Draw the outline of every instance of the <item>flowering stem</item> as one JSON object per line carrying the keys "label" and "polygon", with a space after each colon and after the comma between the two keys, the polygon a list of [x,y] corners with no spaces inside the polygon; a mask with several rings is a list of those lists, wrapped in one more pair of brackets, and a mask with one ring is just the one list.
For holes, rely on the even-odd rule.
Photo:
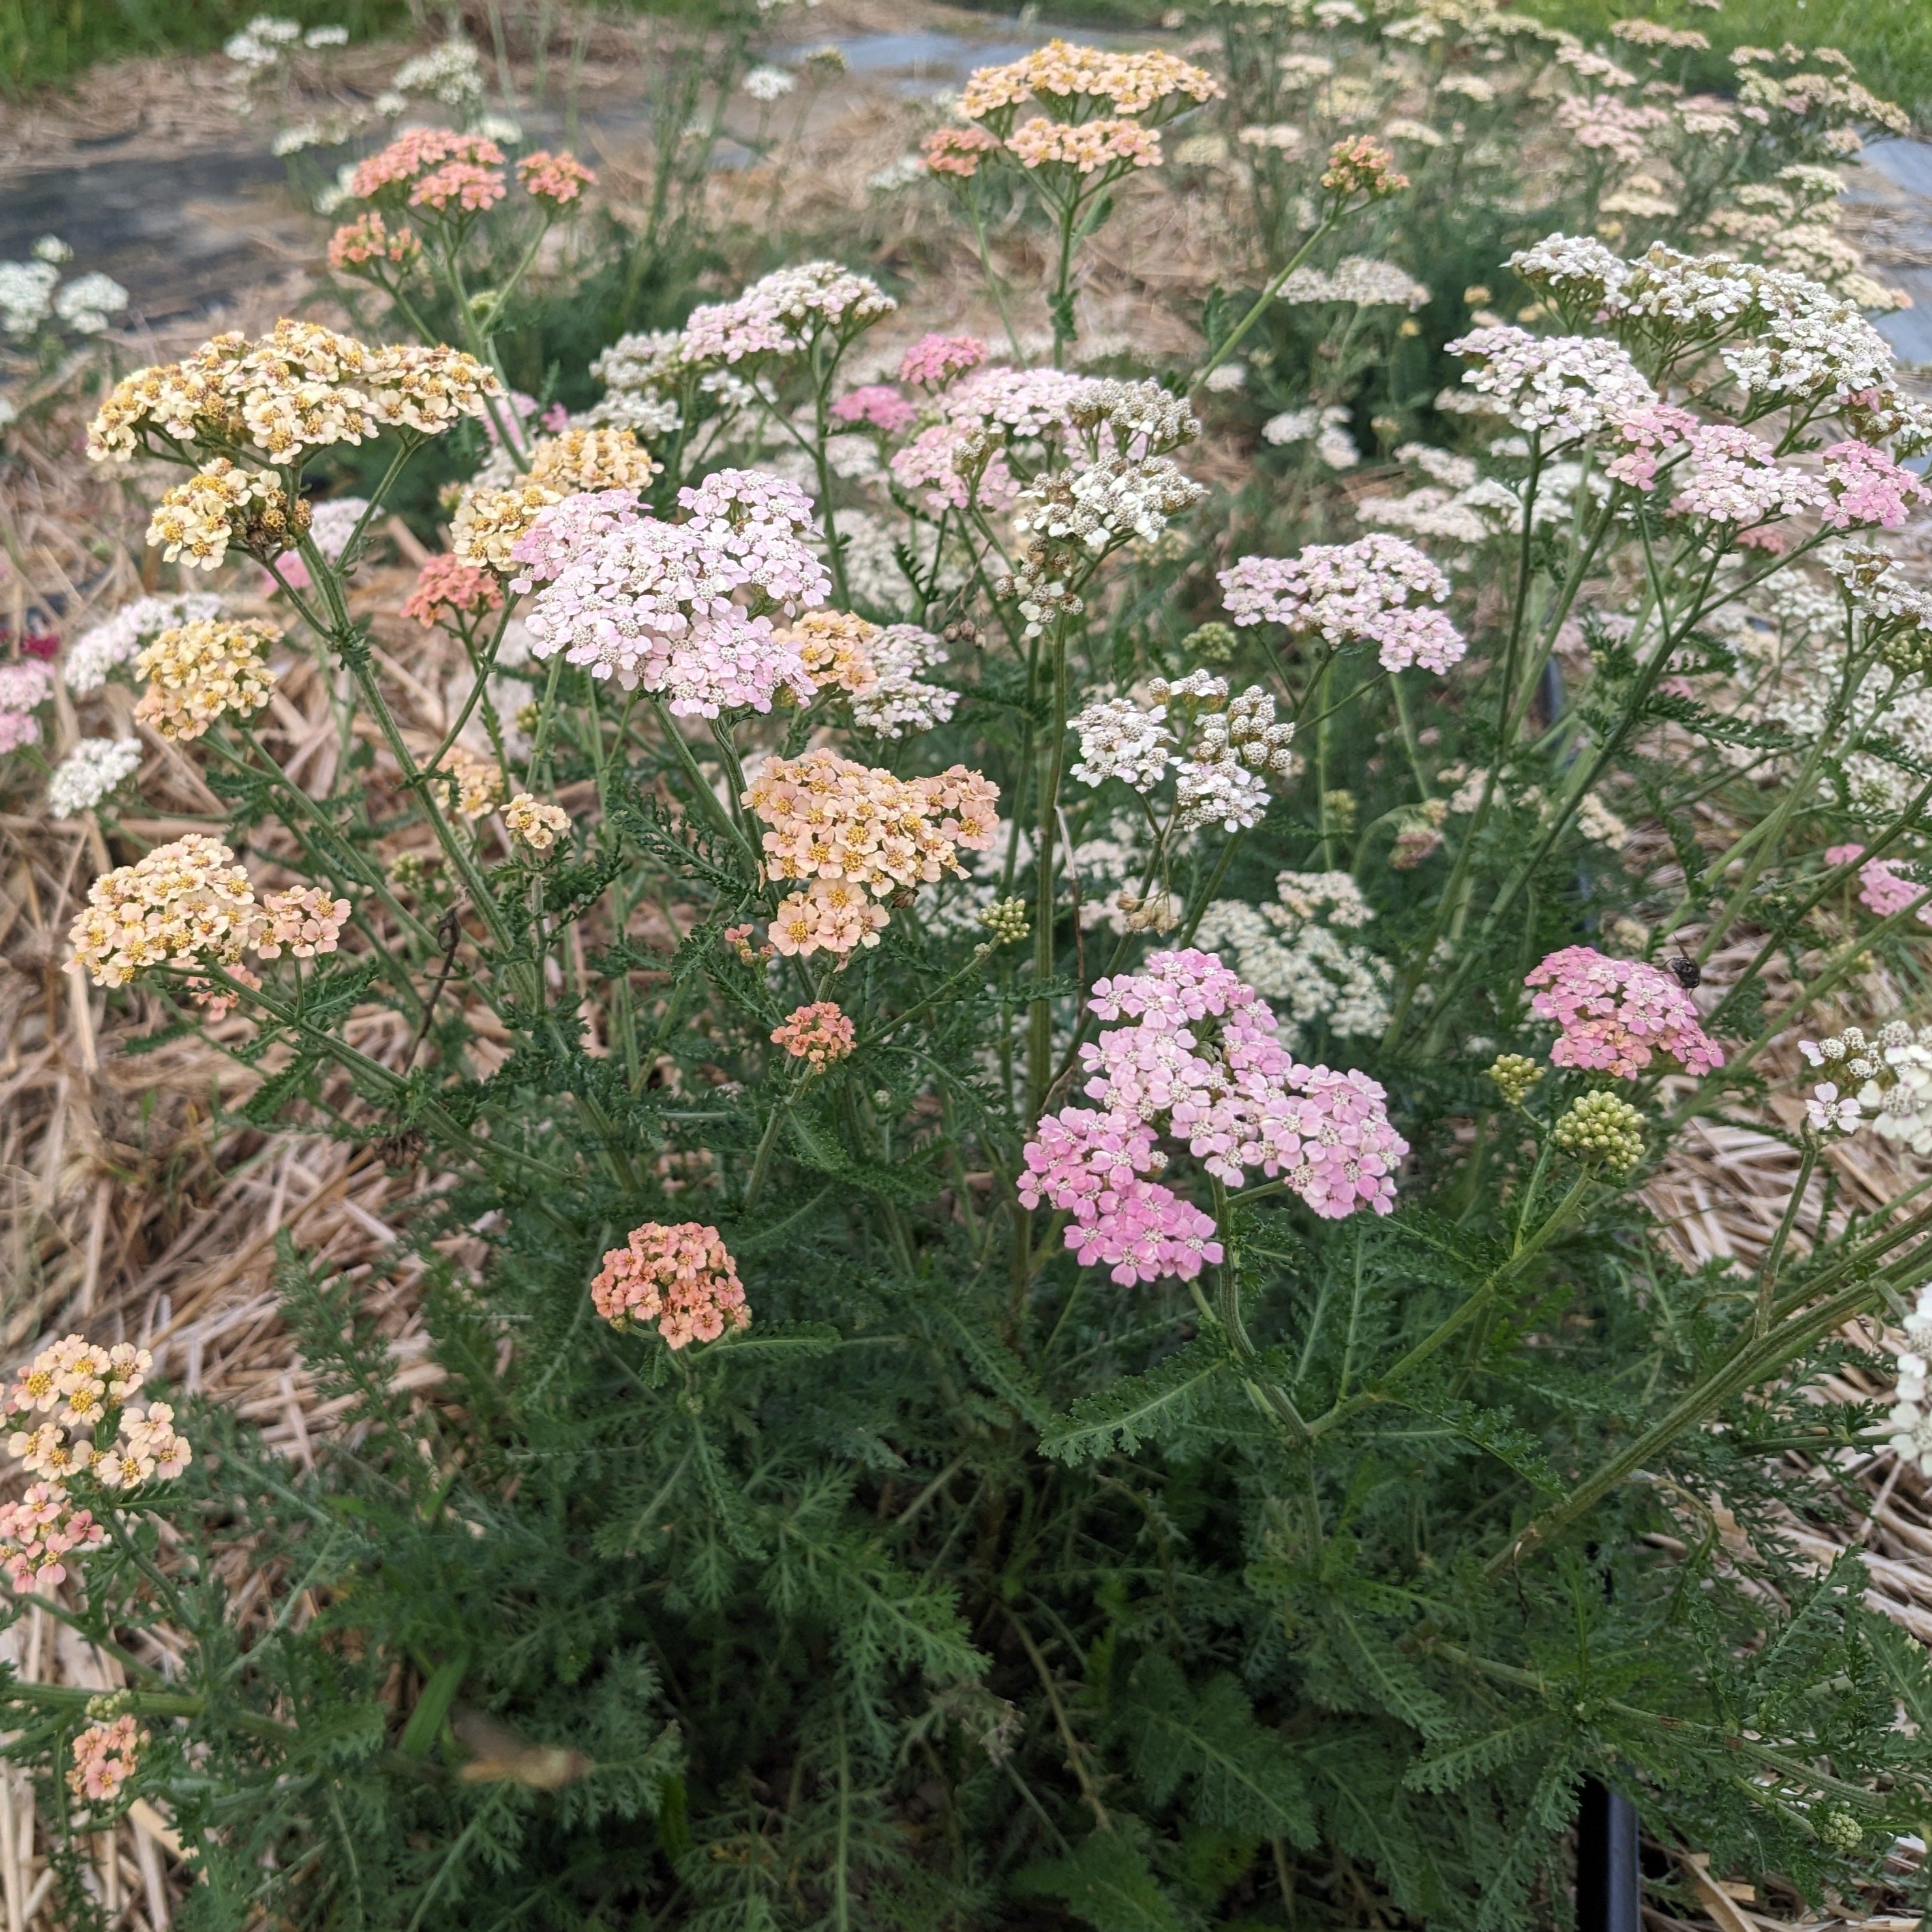
{"label": "flowering stem", "polygon": [[727,831],[749,866],[754,878],[759,874],[759,860],[742,832],[705,778],[689,746],[659,698],[652,693],[649,699],[658,716],[663,734],[683,768],[688,781],[713,817]]}
{"label": "flowering stem", "polygon": [[1190,388],[1190,393],[1202,386],[1212,372],[1226,360],[1278,294],[1291,274],[1301,265],[1340,219],[1343,210],[1339,204],[1311,232],[1292,258],[1268,284],[1245,315],[1196,373]]}
{"label": "flowering stem", "polygon": [[1769,1332],[1772,1323],[1774,1287],[1778,1267],[1787,1240],[1804,1202],[1807,1186],[1820,1156],[1822,1144],[1817,1136],[1808,1132],[1804,1138],[1802,1162],[1781,1220],[1760,1268],[1753,1333],[1760,1340]]}
{"label": "flowering stem", "polygon": [[788,1113],[790,1102],[789,1094],[775,1104],[758,1144],[741,1204],[740,1213],[748,1215],[760,1193],[770,1169],[782,1124]]}
{"label": "flowering stem", "polygon": [[1024,360],[1010,310],[1005,284],[992,264],[984,214],[977,196],[968,194],[966,201],[978,245],[980,261],[1016,363]]}
{"label": "flowering stem", "polygon": [[1055,864],[1058,796],[1062,777],[1069,707],[1069,694],[1064,619],[1055,618],[1050,645],[1053,693],[1052,721],[1045,745],[1038,816],[1034,974],[1036,988],[1030,1020],[1029,1060],[1030,1096],[1033,1118],[1042,1109],[1049,1085],[1048,1072],[1051,1053],[1051,999],[1047,988],[1054,970]]}

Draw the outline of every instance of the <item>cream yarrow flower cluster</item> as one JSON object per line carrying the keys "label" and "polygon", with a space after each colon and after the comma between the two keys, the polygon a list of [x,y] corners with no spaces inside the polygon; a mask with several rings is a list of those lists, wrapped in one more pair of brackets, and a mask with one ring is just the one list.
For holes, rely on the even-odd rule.
{"label": "cream yarrow flower cluster", "polygon": [[170,964],[233,964],[254,940],[260,916],[251,883],[227,846],[206,834],[190,833],[96,880],[70,932],[75,958],[100,986],[115,987],[126,984],[148,968]]}
{"label": "cream yarrow flower cluster", "polygon": [[474,487],[464,492],[452,520],[450,553],[461,563],[508,577],[514,572],[514,545],[534,528],[542,511],[562,501],[564,493],[526,478],[505,489]]}
{"label": "cream yarrow flower cluster", "polygon": [[614,489],[640,491],[661,469],[630,429],[623,428],[572,428],[538,441],[530,452],[527,482],[566,495]]}
{"label": "cream yarrow flower cluster", "polygon": [[310,506],[302,499],[290,502],[274,470],[241,468],[226,458],[217,458],[202,466],[191,478],[166,490],[152,514],[146,542],[163,550],[164,562],[182,561],[186,568],[214,569],[224,561],[231,542],[266,557],[291,548],[310,523]]}
{"label": "cream yarrow flower cluster", "polygon": [[136,717],[166,739],[184,742],[199,738],[224,715],[247,718],[267,704],[277,683],[276,674],[264,660],[264,654],[283,637],[279,628],[263,621],[205,619],[164,631],[136,658],[134,669],[148,686],[136,707]]}
{"label": "cream yarrow flower cluster", "polygon": [[165,1403],[144,1406],[135,1401],[154,1365],[150,1352],[125,1342],[104,1348],[72,1334],[39,1353],[16,1378],[5,1399],[8,1414],[28,1420],[10,1436],[8,1450],[32,1473],[55,1484],[86,1474],[111,1490],[178,1475],[193,1458],[190,1444],[172,1429],[173,1411]]}
{"label": "cream yarrow flower cluster", "polygon": [[532,794],[525,792],[518,794],[503,810],[504,822],[512,835],[534,852],[547,854],[552,848],[559,836],[567,832],[570,822],[567,814],[557,806],[538,801]]}

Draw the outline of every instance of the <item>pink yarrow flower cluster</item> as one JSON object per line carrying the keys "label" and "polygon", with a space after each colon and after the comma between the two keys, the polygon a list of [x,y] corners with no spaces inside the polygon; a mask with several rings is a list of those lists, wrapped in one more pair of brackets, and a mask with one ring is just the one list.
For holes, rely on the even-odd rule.
{"label": "pink yarrow flower cluster", "polygon": [[1651,402],[1610,412],[1606,423],[1615,454],[1604,465],[1606,474],[1612,478],[1646,493],[1654,488],[1658,469],[1665,452],[1684,448],[1701,426],[1700,419],[1688,411],[1662,402]]}
{"label": "pink yarrow flower cluster", "polygon": [[502,169],[506,159],[502,148],[488,138],[442,129],[422,128],[406,131],[377,154],[359,164],[351,174],[348,192],[356,199],[374,200],[394,191],[410,188],[425,176],[451,163],[462,163],[482,169]]}
{"label": "pink yarrow flower cluster", "polygon": [[936,388],[984,364],[989,352],[985,341],[970,335],[950,336],[933,332],[922,337],[904,352],[898,372],[899,381]]}
{"label": "pink yarrow flower cluster", "polygon": [[1526,976],[1525,984],[1538,988],[1530,1003],[1532,1012],[1557,1024],[1561,1031],[1550,1052],[1551,1063],[1635,1079],[1658,1052],[1672,1057],[1691,1075],[1703,1076],[1724,1065],[1724,1052],[1702,1029],[1700,1015],[1689,994],[1670,974],[1645,962],[1612,959],[1585,945],[1552,952]]}
{"label": "pink yarrow flower cluster", "polygon": [[139,1726],[130,1713],[106,1723],[92,1725],[74,1738],[72,1746],[74,1764],[68,1775],[68,1787],[75,1796],[94,1802],[112,1803],[137,1771],[140,1752],[151,1741],[151,1733]]}
{"label": "pink yarrow flower cluster", "polygon": [[67,1579],[66,1558],[86,1555],[104,1546],[106,1533],[88,1509],[76,1508],[62,1484],[44,1482],[31,1484],[20,1500],[0,1504],[0,1561],[10,1588],[17,1594],[43,1593]]}
{"label": "pink yarrow flower cluster", "polygon": [[1780,464],[1770,446],[1740,426],[1706,423],[1690,434],[1689,452],[1678,472],[1678,490],[1669,506],[1672,513],[1738,526],[1753,526],[1778,517],[1802,514],[1828,508],[1829,496],[1817,477]]}
{"label": "pink yarrow flower cluster", "polygon": [[[1887,917],[1906,909],[1924,895],[1928,888],[1897,873],[1886,859],[1876,858],[1868,860],[1859,870],[1859,902],[1880,917]],[[1855,844],[1829,848],[1824,855],[1826,862],[1835,867],[1862,858],[1864,848]],[[1918,910],[1918,922],[1932,926],[1932,901]]]}
{"label": "pink yarrow flower cluster", "polygon": [[875,384],[858,388],[836,399],[828,413],[837,422],[863,424],[888,434],[898,434],[910,425],[919,415],[918,406],[887,385]]}
{"label": "pink yarrow flower cluster", "polygon": [[782,1047],[791,1058],[806,1060],[814,1072],[851,1054],[857,1039],[853,1022],[836,1002],[820,1000],[796,1008],[770,1036],[772,1042]]}
{"label": "pink yarrow flower cluster", "polygon": [[1105,1263],[1123,1286],[1172,1274],[1186,1280],[1222,1256],[1212,1220],[1154,1175],[1166,1171],[1168,1158],[1156,1144],[1162,1134],[1183,1144],[1212,1175],[1237,1185],[1250,1168],[1281,1177],[1318,1215],[1339,1220],[1364,1208],[1386,1214],[1394,1204],[1394,1174],[1408,1148],[1388,1120],[1384,1089],[1362,1073],[1300,1064],[1275,1040],[1275,1016],[1256,993],[1214,955],[1192,949],[1154,954],[1143,972],[1096,982],[1092,1010],[1102,1018],[1129,1020],[1082,1048],[1086,1093],[1100,1109],[1069,1107],[1043,1119],[1025,1151],[1019,1198],[1029,1208],[1045,1204],[1073,1216],[1066,1240],[1082,1263]]}
{"label": "pink yarrow flower cluster", "polygon": [[709,1342],[750,1326],[750,1312],[735,1264],[714,1226],[693,1222],[668,1225],[652,1222],[631,1231],[626,1246],[606,1252],[603,1268],[591,1284],[593,1303],[598,1314],[619,1330],[655,1322],[668,1347],[679,1350],[694,1340]]}
{"label": "pink yarrow flower cluster", "polygon": [[428,628],[448,620],[478,616],[502,606],[502,594],[494,574],[464,563],[452,556],[440,553],[429,558],[422,567],[412,590],[402,606],[402,614]]}
{"label": "pink yarrow flower cluster", "polygon": [[1294,632],[1318,635],[1331,646],[1372,645],[1383,667],[1392,672],[1418,664],[1439,675],[1459,661],[1466,651],[1466,640],[1438,608],[1450,590],[1448,578],[1426,555],[1400,538],[1378,532],[1350,544],[1310,546],[1291,560],[1250,556],[1219,574],[1226,607],[1237,626],[1276,622]]}
{"label": "pink yarrow flower cluster", "polygon": [[0,755],[38,742],[40,728],[32,712],[51,695],[54,682],[53,674],[44,663],[34,659],[23,659],[0,665]]}
{"label": "pink yarrow flower cluster", "polygon": [[640,514],[634,491],[614,488],[596,491],[573,493],[540,510],[530,528],[511,545],[510,557],[522,568],[510,580],[510,588],[520,595],[528,595],[537,585],[555,580],[568,567],[591,553],[601,540],[617,530],[637,524]]}
{"label": "pink yarrow flower cluster", "polygon": [[896,310],[898,304],[872,280],[832,262],[817,261],[776,271],[751,286],[734,302],[704,305],[692,311],[680,339],[680,354],[688,362],[712,362],[730,365],[802,354],[821,333],[845,336]]}
{"label": "pink yarrow flower cluster", "polygon": [[[534,598],[527,622],[536,657],[562,656],[599,677],[664,695],[674,714],[716,717],[726,710],[769,710],[781,688],[808,703],[817,689],[796,646],[775,627],[771,613],[789,618],[824,602],[831,585],[825,566],[806,542],[812,526],[812,502],[794,483],[757,471],[724,470],[679,494],[688,520],[674,524],[644,517],[626,522],[622,511],[606,505],[616,526],[578,549],[580,527],[559,519],[543,541],[571,553]],[[529,560],[544,568],[554,560],[548,548]]]}
{"label": "pink yarrow flower cluster", "polygon": [[963,507],[974,500],[987,507],[1004,507],[1016,500],[1020,488],[1001,451],[1008,438],[1070,440],[1072,410],[1105,388],[1097,380],[1054,369],[1016,370],[1003,365],[979,369],[938,398],[938,419],[892,458],[890,467],[895,482],[934,511]]}
{"label": "pink yarrow flower cluster", "polygon": [[1906,523],[1912,505],[1932,500],[1932,492],[1919,477],[1880,449],[1863,442],[1848,440],[1829,446],[1821,453],[1826,478],[1834,502],[1825,519],[1834,527],[1870,526],[1895,529]]}
{"label": "pink yarrow flower cluster", "polygon": [[286,949],[293,957],[306,958],[337,951],[340,932],[350,916],[350,903],[345,898],[332,898],[324,889],[302,886],[267,895],[262,902],[262,918],[253,944],[260,958],[274,960]]}

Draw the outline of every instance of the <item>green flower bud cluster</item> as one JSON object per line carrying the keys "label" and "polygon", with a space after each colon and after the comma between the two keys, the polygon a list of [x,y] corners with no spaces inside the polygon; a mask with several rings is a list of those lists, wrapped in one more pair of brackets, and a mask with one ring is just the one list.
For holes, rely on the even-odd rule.
{"label": "green flower bud cluster", "polygon": [[1486,1070],[1486,1077],[1496,1084],[1507,1106],[1519,1107],[1544,1076],[1544,1069],[1535,1061],[1522,1054],[1504,1053],[1498,1055]]}
{"label": "green flower bud cluster", "polygon": [[1030,930],[1030,922],[1025,901],[1016,897],[998,900],[979,913],[976,922],[992,935],[996,944],[1018,944],[1027,939]]}
{"label": "green flower bud cluster", "polygon": [[1182,640],[1181,650],[1190,657],[1210,664],[1223,664],[1232,660],[1238,640],[1233,628],[1220,622],[1211,622],[1198,627]]}
{"label": "green flower bud cluster", "polygon": [[1578,1160],[1624,1171],[1634,1165],[1643,1154],[1642,1117],[1636,1108],[1610,1092],[1598,1090],[1577,1099],[1556,1124],[1552,1136],[1556,1146]]}

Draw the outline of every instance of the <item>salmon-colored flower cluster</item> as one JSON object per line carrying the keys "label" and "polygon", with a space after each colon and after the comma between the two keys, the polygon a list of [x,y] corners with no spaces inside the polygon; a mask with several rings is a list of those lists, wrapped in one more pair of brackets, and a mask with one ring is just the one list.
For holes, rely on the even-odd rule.
{"label": "salmon-colored flower cluster", "polygon": [[371,210],[335,230],[327,251],[330,267],[346,273],[379,262],[394,267],[405,267],[420,256],[421,242],[412,230],[404,224],[392,232],[387,228],[380,212]]}
{"label": "salmon-colored flower cluster", "polygon": [[254,948],[263,960],[274,960],[285,948],[296,958],[308,958],[337,951],[339,933],[350,914],[350,902],[345,898],[331,898],[325,890],[303,886],[268,895],[262,902],[262,915]]}
{"label": "salmon-colored flower cluster", "polygon": [[407,130],[375,155],[359,164],[350,177],[349,193],[357,199],[374,200],[413,188],[421,179],[454,162],[484,168],[501,169],[506,158],[496,142],[485,137],[442,129],[421,128]]}
{"label": "salmon-colored flower cluster", "polygon": [[762,838],[767,871],[774,878],[809,881],[806,892],[790,896],[777,908],[770,926],[770,940],[788,957],[826,950],[842,955],[876,943],[886,914],[871,900],[964,872],[957,850],[988,848],[996,824],[998,788],[981,775],[957,765],[940,776],[905,781],[821,748],[796,760],[772,759],[761,770],[742,799],[768,828]]}
{"label": "salmon-colored flower cluster", "polygon": [[1072,44],[1056,39],[1012,63],[974,70],[962,93],[961,110],[970,120],[985,120],[1030,100],[1038,100],[1061,116],[1075,117],[1093,104],[1108,103],[1117,116],[1150,116],[1163,120],[1192,105],[1220,96],[1222,86],[1204,70],[1165,52],[1126,53]]}
{"label": "salmon-colored flower cluster", "polygon": [[247,718],[267,705],[278,680],[262,656],[283,634],[275,626],[259,620],[204,620],[164,631],[137,656],[134,668],[148,684],[136,709],[136,717],[166,739],[186,742],[198,738],[224,715]]}
{"label": "salmon-colored flower cluster", "polygon": [[402,606],[402,614],[429,628],[448,619],[478,616],[502,607],[504,596],[494,576],[446,553],[430,557],[422,567],[412,592]]}
{"label": "salmon-colored flower cluster", "polygon": [[1408,187],[1408,178],[1396,170],[1394,154],[1376,140],[1364,136],[1337,141],[1332,147],[1320,184],[1330,194],[1346,197],[1361,194],[1372,200],[1384,199]]}
{"label": "salmon-colored flower cluster", "polygon": [[974,176],[983,158],[998,150],[1001,143],[992,135],[980,128],[942,128],[926,136],[922,145],[922,154],[927,169],[933,173],[970,178]]}
{"label": "salmon-colored flower cluster", "polygon": [[579,199],[584,188],[596,184],[596,174],[568,153],[553,154],[540,149],[525,156],[517,163],[517,174],[526,191],[536,199],[551,202],[560,207]]}
{"label": "salmon-colored flower cluster", "polygon": [[694,1340],[712,1342],[728,1330],[741,1331],[750,1325],[750,1312],[734,1263],[715,1227],[694,1222],[668,1225],[649,1222],[631,1232],[626,1246],[606,1252],[603,1268],[591,1284],[593,1303],[599,1316],[620,1330],[655,1322],[668,1346],[676,1351]]}
{"label": "salmon-colored flower cluster", "polygon": [[852,694],[868,689],[878,681],[870,650],[880,634],[881,627],[853,614],[815,609],[802,614],[782,636],[796,649],[808,675],[817,686],[834,686]]}
{"label": "salmon-colored flower cluster", "polygon": [[138,1726],[134,1715],[124,1714],[111,1722],[92,1726],[74,1739],[72,1750],[74,1762],[68,1779],[70,1789],[76,1796],[98,1802],[112,1803],[137,1771],[140,1751],[151,1742],[151,1733]]}
{"label": "salmon-colored flower cluster", "polygon": [[853,1052],[857,1040],[854,1023],[836,1001],[822,1000],[802,1005],[794,1010],[770,1036],[773,1043],[782,1046],[791,1058],[806,1060],[812,1071],[819,1071]]}
{"label": "salmon-colored flower cluster", "polygon": [[482,212],[504,199],[508,188],[500,171],[468,160],[452,160],[430,172],[414,184],[408,196],[409,206],[446,215],[453,207],[461,214]]}
{"label": "salmon-colored flower cluster", "polygon": [[20,1500],[0,1505],[0,1569],[4,1569],[9,1587],[16,1593],[44,1592],[67,1579],[66,1558],[83,1556],[104,1546],[106,1533],[88,1509],[76,1508],[62,1484],[43,1482],[30,1485]]}

